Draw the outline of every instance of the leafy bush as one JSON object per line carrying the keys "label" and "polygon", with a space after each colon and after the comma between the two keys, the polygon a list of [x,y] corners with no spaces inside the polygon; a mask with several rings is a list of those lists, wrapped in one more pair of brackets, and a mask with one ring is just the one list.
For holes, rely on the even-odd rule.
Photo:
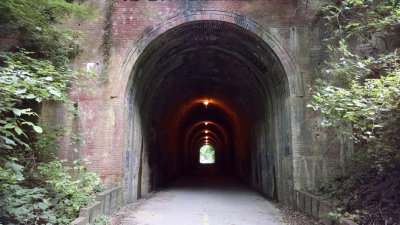
{"label": "leafy bush", "polygon": [[9,224],[45,224],[47,223],[52,224],[56,223],[56,216],[52,213],[51,208],[52,205],[48,196],[47,190],[43,188],[26,188],[19,185],[12,185],[7,188],[7,190],[3,191],[4,197],[2,197],[0,204],[1,211],[0,216],[3,222],[7,222]]}
{"label": "leafy bush", "polygon": [[[370,163],[371,160],[363,161],[367,158],[375,160],[375,163],[394,167],[393,163],[398,163],[400,160],[393,161],[393,159],[400,159],[400,151],[398,151],[400,140],[398,136],[400,129],[400,58],[396,50],[393,54],[385,55],[385,61],[380,61],[381,69],[385,70],[386,74],[378,78],[370,79],[360,79],[361,74],[356,74],[349,72],[357,70],[353,59],[345,59],[341,60],[352,66],[341,66],[338,70],[342,73],[352,73],[356,78],[347,83],[347,87],[340,87],[333,85],[326,81],[319,80],[315,95],[312,103],[308,105],[321,113],[322,117],[321,125],[324,127],[333,127],[339,136],[347,137],[351,137],[356,143],[361,145],[366,150],[357,152],[359,156],[363,156],[360,162]],[[360,63],[359,67],[364,70],[373,63],[378,63],[378,60],[371,60],[367,63]],[[330,69],[329,73],[336,73],[335,69]]]}
{"label": "leafy bush", "polygon": [[[76,217],[76,213],[80,208],[93,202],[93,196],[95,188],[100,184],[100,179],[94,172],[87,172],[87,169],[81,164],[83,160],[78,160],[74,162],[75,166],[73,168],[67,167],[62,165],[63,161],[55,161],[47,163],[42,163],[38,166],[40,173],[45,179],[53,195],[51,200],[54,204],[54,211],[57,215],[57,223],[61,224],[68,223]],[[68,172],[73,169],[78,179],[74,179]]]}
{"label": "leafy bush", "polygon": [[[0,158],[0,221],[10,224],[67,224],[76,218],[80,208],[92,202],[94,190],[98,188],[100,180],[96,174],[90,172],[81,164],[85,162],[81,160],[75,161],[73,169],[63,165],[64,161],[55,160],[54,152],[58,149],[57,140],[63,133],[63,129],[43,129],[32,121],[38,115],[30,108],[26,107],[27,102],[33,101],[38,103],[43,100],[49,100],[68,101],[66,94],[68,83],[72,82],[76,75],[67,70],[63,73],[54,69],[50,62],[31,58],[26,52],[20,52],[6,55],[8,66],[0,68],[2,75],[0,79],[1,96],[0,109]],[[31,135],[32,131],[39,135]]]}
{"label": "leafy bush", "polygon": [[[398,136],[400,132],[400,59],[396,37],[400,31],[400,5],[398,0],[382,1],[351,0],[341,1],[331,0],[323,3],[321,9],[326,22],[327,31],[326,46],[330,56],[321,72],[324,78],[318,80],[318,84],[314,90],[313,101],[308,106],[321,113],[323,127],[333,127],[339,136],[351,137],[358,146],[358,162],[370,165],[384,167],[393,167],[400,162],[400,140]],[[376,44],[377,39],[388,43],[385,48],[377,49]],[[357,48],[350,48],[351,43],[357,43]]]}
{"label": "leafy bush", "polygon": [[19,41],[19,46],[35,52],[37,56],[50,60],[55,66],[64,66],[69,64],[70,60],[76,56],[79,52],[79,47],[75,40],[79,36],[78,32],[73,31],[54,26],[54,24],[61,24],[67,19],[71,18],[86,19],[92,17],[96,10],[88,6],[82,5],[78,2],[61,0],[8,0],[6,1],[0,1],[0,24],[4,33],[14,33],[19,32],[21,37]]}
{"label": "leafy bush", "polygon": [[67,224],[77,217],[79,209],[83,206],[92,202],[94,191],[101,180],[93,173],[88,172],[82,160],[77,160],[72,168],[64,165],[65,161],[56,160],[54,153],[58,149],[57,140],[63,133],[63,129],[42,128],[37,122],[38,117],[36,109],[42,101],[49,101],[68,102],[67,91],[81,73],[73,72],[70,68],[70,62],[79,52],[79,47],[76,40],[80,33],[74,31],[60,28],[63,21],[72,17],[80,19],[90,17],[94,10],[73,0],[8,0],[0,2],[0,23],[2,35],[16,34],[18,40],[16,46],[10,46],[9,51],[0,53],[0,222],[7,224]]}
{"label": "leafy bush", "polygon": [[0,59],[3,59],[6,66],[0,68],[0,100],[0,125],[0,148],[11,149],[17,145],[23,146],[25,148],[30,148],[26,141],[29,141],[28,136],[24,131],[26,127],[30,127],[38,133],[42,133],[43,129],[32,122],[32,117],[38,116],[32,109],[32,104],[39,103],[44,100],[67,101],[66,92],[69,84],[76,78],[76,74],[66,68],[56,68],[48,61],[35,59],[31,57],[29,52],[22,51],[14,53],[0,53]]}
{"label": "leafy bush", "polygon": [[106,215],[100,215],[99,217],[98,215],[92,223],[94,225],[106,225],[110,224],[109,219],[110,221],[110,217]]}
{"label": "leafy bush", "polygon": [[[47,163],[40,163],[38,167],[39,173],[32,174],[28,179],[35,184],[32,188],[23,175],[23,171],[24,167],[12,161],[6,161],[0,169],[0,177],[2,185],[0,189],[0,217],[1,221],[11,224],[68,224],[77,217],[77,213],[81,207],[93,202],[94,189],[100,184],[100,178],[95,174],[87,171],[86,167],[82,166],[82,160],[76,161],[73,168],[63,165],[64,161],[57,160]],[[74,170],[75,178],[69,174],[69,170]]]}
{"label": "leafy bush", "polygon": [[308,106],[319,112],[322,118],[321,126],[326,127],[332,127],[338,137],[349,138],[354,141],[355,151],[350,172],[325,185],[319,189],[325,196],[338,202],[341,207],[330,215],[335,218],[345,217],[357,220],[361,224],[400,224],[398,214],[400,207],[399,201],[400,147],[400,59],[399,52],[400,42],[398,38],[400,31],[400,0],[375,1],[367,0],[328,0],[321,3],[321,14],[325,21],[324,28],[326,32],[325,45],[329,56],[320,72],[321,78],[312,90],[313,100]]}

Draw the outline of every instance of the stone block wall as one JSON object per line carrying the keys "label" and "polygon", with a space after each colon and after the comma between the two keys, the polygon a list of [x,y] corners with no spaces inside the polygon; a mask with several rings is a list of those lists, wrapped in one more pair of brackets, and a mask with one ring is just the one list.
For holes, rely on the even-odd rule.
{"label": "stone block wall", "polygon": [[297,200],[296,205],[298,210],[304,213],[311,215],[315,218],[319,218],[324,224],[329,225],[334,225],[335,221],[330,218],[328,214],[332,211],[334,210],[334,205],[326,201],[321,200],[321,199],[314,195],[301,191],[297,190],[296,193],[296,198]]}
{"label": "stone block wall", "polygon": [[338,220],[332,219],[329,215],[329,213],[335,211],[335,205],[316,196],[306,192],[298,190],[296,190],[296,208],[300,211],[307,214],[312,216],[317,219],[321,222],[326,225],[358,225],[353,221],[346,218],[342,218]]}

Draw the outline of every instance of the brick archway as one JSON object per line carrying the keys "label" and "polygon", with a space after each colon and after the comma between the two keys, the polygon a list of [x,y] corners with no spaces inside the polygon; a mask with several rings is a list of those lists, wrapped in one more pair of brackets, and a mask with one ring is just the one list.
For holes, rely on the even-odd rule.
{"label": "brick archway", "polygon": [[[193,11],[175,16],[156,26],[152,29],[144,34],[131,48],[127,49],[120,71],[120,75],[125,82],[120,83],[120,90],[125,89],[125,131],[126,139],[125,186],[125,190],[127,202],[132,202],[135,198],[141,197],[134,194],[135,191],[143,188],[142,185],[148,181],[141,180],[129,171],[135,171],[152,173],[150,168],[144,169],[140,167],[147,166],[142,162],[145,152],[147,141],[142,128],[143,122],[140,117],[140,112],[133,98],[136,93],[142,91],[134,88],[135,77],[137,72],[142,69],[137,64],[138,59],[147,47],[154,43],[157,38],[166,33],[173,33],[175,28],[189,23],[207,21],[213,21],[224,22],[237,27],[246,31],[246,33],[255,37],[261,42],[269,48],[269,54],[274,61],[279,62],[277,67],[281,67],[282,75],[287,81],[287,88],[288,98],[285,102],[278,97],[275,104],[281,105],[278,110],[283,114],[279,115],[276,124],[284,124],[287,130],[281,128],[284,132],[281,134],[282,138],[277,142],[282,142],[279,148],[287,150],[288,156],[283,163],[279,165],[277,170],[284,171],[286,177],[280,181],[285,187],[285,194],[281,194],[279,199],[288,204],[294,204],[294,190],[296,187],[296,177],[299,177],[294,170],[296,162],[294,156],[298,155],[300,139],[300,124],[303,118],[296,116],[296,112],[300,108],[304,107],[304,101],[302,97],[304,93],[302,78],[297,65],[290,54],[273,34],[269,30],[262,27],[255,22],[241,15],[219,11]],[[260,131],[260,139],[267,138],[262,127],[257,127]],[[162,46],[163,42],[157,42],[158,45]],[[151,175],[147,175],[147,179],[151,179]],[[133,160],[128,157],[137,157]],[[277,120],[270,117],[269,120]],[[154,51],[158,48],[153,46]],[[139,173],[138,177],[143,177]],[[138,183],[137,186],[131,184]],[[139,195],[143,191],[138,191]],[[281,93],[274,93],[278,95]]]}
{"label": "brick archway", "polygon": [[[239,26],[251,32],[263,40],[275,53],[279,60],[282,64],[287,75],[289,84],[290,95],[300,97],[304,95],[304,90],[302,78],[299,70],[292,56],[283,46],[275,36],[267,29],[246,17],[238,14],[221,11],[207,10],[200,11],[188,11],[170,18],[157,25],[151,30],[142,35],[142,37],[131,48],[126,51],[120,74],[127,79],[131,73],[135,63],[141,52],[154,40],[163,33],[175,27],[188,22],[209,20],[214,21],[221,21],[231,23]],[[128,83],[128,87],[133,84]]]}

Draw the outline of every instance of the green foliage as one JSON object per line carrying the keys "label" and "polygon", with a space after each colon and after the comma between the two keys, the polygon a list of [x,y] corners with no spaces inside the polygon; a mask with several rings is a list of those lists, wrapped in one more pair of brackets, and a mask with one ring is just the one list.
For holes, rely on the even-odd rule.
{"label": "green foliage", "polygon": [[[346,211],[342,210],[344,209],[339,207],[334,211],[327,214],[332,218],[336,220],[339,220],[343,218],[347,218],[353,221],[359,222],[357,221],[359,221],[361,217],[360,216],[361,212],[360,210],[356,210],[355,213],[350,213]],[[368,213],[366,211],[362,211],[363,215],[364,214]]]}
{"label": "green foliage", "polygon": [[42,101],[56,101],[65,103],[70,101],[66,95],[69,88],[80,75],[94,75],[90,72],[84,71],[78,73],[70,70],[70,61],[80,52],[77,42],[78,32],[60,28],[63,22],[72,18],[84,19],[90,17],[93,13],[92,9],[72,0],[6,0],[0,2],[0,25],[4,36],[11,34],[17,38],[17,44],[5,52],[0,53],[0,221],[5,224],[68,224],[77,217],[80,208],[92,202],[94,191],[98,189],[100,179],[93,173],[88,172],[82,160],[75,161],[73,167],[66,166],[64,161],[57,160],[53,153],[58,149],[57,140],[65,131],[61,128],[42,127],[38,125],[37,108]]}
{"label": "green foliage", "polygon": [[329,198],[337,200],[342,206],[329,215],[336,219],[345,217],[356,220],[362,224],[398,224],[398,211],[400,206],[397,201],[398,179],[400,164],[400,60],[399,52],[400,42],[398,38],[400,31],[400,7],[399,0],[374,1],[370,0],[328,0],[321,3],[321,13],[325,23],[324,28],[326,32],[325,45],[329,56],[320,72],[322,78],[317,80],[317,85],[312,89],[313,100],[308,106],[319,112],[322,118],[321,126],[333,128],[339,138],[349,138],[354,141],[355,151],[353,158],[351,171],[330,184],[326,184],[321,188]]}
{"label": "green foliage", "polygon": [[106,225],[110,224],[109,219],[110,221],[110,217],[106,215],[100,215],[99,217],[98,215],[92,223],[94,225]]}
{"label": "green foliage", "polygon": [[[56,160],[48,163],[40,163],[38,167],[39,173],[35,173],[25,179],[22,174],[24,167],[12,161],[7,161],[0,168],[0,177],[2,185],[0,188],[0,217],[1,221],[11,224],[68,224],[75,219],[80,208],[88,204],[92,203],[95,188],[99,185],[100,181],[99,177],[95,174],[87,171],[86,167],[82,165],[82,160],[76,161],[73,168],[63,165],[64,161]],[[27,179],[36,183],[36,187],[30,187],[30,183],[27,183]],[[71,176],[69,172],[70,170],[74,170],[75,177]]]}
{"label": "green foliage", "polygon": [[67,101],[66,93],[69,83],[77,76],[69,70],[65,68],[56,68],[48,61],[33,59],[28,52],[21,51],[14,53],[1,53],[0,58],[4,59],[6,66],[0,68],[0,99],[2,99],[0,102],[0,148],[11,149],[17,145],[23,146],[25,148],[31,148],[25,141],[29,140],[28,135],[24,130],[28,127],[32,128],[35,132],[39,133],[43,132],[42,128],[36,125],[32,122],[32,118],[38,115],[30,108],[26,105],[32,105],[32,102],[40,103],[43,100]]}
{"label": "green foliage", "polygon": [[[391,49],[377,49],[374,40],[378,38],[389,40],[396,45],[394,40],[400,27],[400,8],[399,1],[385,1],[379,2],[358,0],[336,1],[331,0],[324,3],[321,9],[327,22],[327,27],[331,28],[325,41],[330,57],[323,70],[324,80],[318,80],[318,84],[314,91],[313,102],[307,105],[321,113],[322,119],[321,126],[326,127],[333,127],[339,136],[352,138],[358,145],[359,150],[356,155],[359,163],[379,165],[385,167],[394,167],[400,160],[400,153],[399,148],[400,140],[398,136],[400,132],[400,58],[397,48]],[[357,49],[349,47],[350,43],[358,43]]]}
{"label": "green foliage", "polygon": [[205,145],[203,145],[200,149],[200,163],[215,163],[215,151],[213,147],[211,145],[207,144]]}
{"label": "green foliage", "polygon": [[12,185],[2,192],[6,195],[5,196],[0,203],[0,207],[2,210],[0,216],[3,222],[8,222],[8,224],[43,224],[44,220],[50,224],[56,223],[56,218],[50,209],[52,205],[49,198],[47,196],[47,190],[43,188],[25,188],[18,185]]}
{"label": "green foliage", "polygon": [[[367,150],[369,156],[376,156],[378,150],[394,151],[391,148],[395,146],[395,142],[398,138],[400,115],[400,65],[396,62],[400,61],[400,58],[395,51],[394,55],[386,55],[385,68],[387,75],[374,79],[366,79],[362,81],[359,79],[353,79],[348,84],[346,88],[334,86],[325,81],[320,80],[313,102],[309,106],[320,112],[323,118],[321,124],[324,128],[330,126],[334,128],[339,135],[350,137],[357,143],[361,142],[368,146]],[[357,70],[354,65],[348,71],[344,66],[337,69],[348,72]],[[356,73],[351,73],[356,77],[361,77]]]}
{"label": "green foliage", "polygon": [[19,47],[23,47],[32,51],[36,52],[39,57],[47,59],[57,66],[63,66],[69,64],[70,60],[76,56],[79,52],[79,47],[76,41],[79,33],[70,30],[58,28],[53,24],[60,24],[67,19],[71,18],[86,19],[92,16],[95,10],[87,6],[77,3],[69,3],[73,1],[57,0],[6,0],[0,2],[0,25],[3,29],[2,32],[9,33],[14,33],[19,32],[21,37]]}
{"label": "green foliage", "polygon": [[[0,57],[4,60],[4,66],[0,68],[0,149],[0,220],[12,224],[67,224],[75,219],[80,208],[90,203],[93,198],[93,193],[100,180],[94,173],[88,173],[81,160],[74,161],[74,168],[67,167],[62,165],[63,161],[57,161],[53,153],[58,149],[57,140],[63,133],[63,129],[44,129],[35,123],[35,119],[38,115],[33,110],[34,106],[44,100],[50,100],[64,102],[69,101],[66,94],[70,84],[80,75],[64,67],[56,67],[49,61],[32,58],[30,53],[22,51],[12,53],[1,53]],[[69,171],[76,175],[71,176]]]}
{"label": "green foliage", "polygon": [[381,1],[363,0],[328,0],[321,3],[321,11],[323,16],[327,22],[325,26],[328,30],[326,41],[336,43],[343,39],[348,39],[352,37],[356,37],[358,42],[358,49],[367,54],[374,55],[375,53],[374,44],[373,40],[377,38],[382,38],[385,42],[392,41],[391,38],[396,36],[400,29],[399,16],[400,18],[400,7],[399,0],[385,0]]}
{"label": "green foliage", "polygon": [[40,134],[36,136],[36,140],[35,141],[32,145],[32,152],[34,155],[35,160],[39,162],[49,162],[55,160],[56,158],[54,154],[59,148],[59,146],[57,140],[64,134],[65,130],[61,127],[46,127],[46,125],[43,129],[43,133]]}
{"label": "green foliage", "polygon": [[[83,160],[78,160],[74,162],[75,166],[72,168],[62,165],[63,161],[55,161],[47,163],[41,163],[38,167],[42,176],[43,176],[53,193],[53,198],[51,199],[54,204],[53,210],[57,215],[57,222],[61,224],[67,224],[76,217],[76,212],[82,207],[91,203],[92,203],[93,199],[92,195],[96,186],[100,185],[100,179],[94,172],[88,172],[86,167],[82,165]],[[74,179],[68,171],[73,169],[78,179]]]}
{"label": "green foliage", "polygon": [[5,157],[0,159],[1,166],[0,167],[0,190],[6,190],[9,186],[20,183],[21,182],[25,180],[23,173],[23,171],[24,167],[15,162],[19,160],[18,159],[14,157]]}

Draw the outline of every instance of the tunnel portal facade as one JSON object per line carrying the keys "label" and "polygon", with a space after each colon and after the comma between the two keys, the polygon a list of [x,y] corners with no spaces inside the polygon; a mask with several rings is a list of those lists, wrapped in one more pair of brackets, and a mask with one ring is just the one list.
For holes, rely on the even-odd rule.
{"label": "tunnel portal facade", "polygon": [[[295,205],[295,189],[313,189],[342,169],[343,159],[351,148],[344,143],[332,143],[327,132],[320,129],[318,117],[305,107],[311,97],[304,88],[313,85],[322,53],[319,26],[311,25],[313,1],[212,1],[91,1],[102,9],[103,16],[92,25],[78,24],[83,33],[82,44],[87,49],[76,61],[76,67],[86,65],[101,76],[98,80],[85,82],[86,88],[76,87],[71,91],[71,97],[82,114],[76,119],[60,116],[62,110],[48,102],[43,108],[42,116],[44,120],[61,122],[83,133],[87,143],[80,152],[74,153],[71,146],[63,142],[58,154],[60,158],[73,159],[80,157],[88,158],[92,163],[88,168],[98,173],[105,182],[123,186],[125,203],[129,203],[199,166],[199,148],[205,144],[211,144],[215,150],[215,166],[221,170],[235,175],[264,195],[290,205]],[[96,94],[89,93],[87,89],[96,89]]]}
{"label": "tunnel portal facade", "polygon": [[[134,130],[134,126],[139,126],[140,132],[128,136],[127,152],[134,157],[145,153],[146,173],[147,180],[145,184],[151,188],[161,185],[198,165],[198,148],[209,140],[216,148],[216,165],[226,171],[231,171],[270,197],[277,196],[279,200],[289,203],[293,192],[293,175],[289,166],[292,160],[290,104],[291,92],[294,98],[302,97],[302,85],[296,68],[289,56],[283,52],[281,44],[272,38],[270,34],[247,19],[223,14],[213,20],[202,20],[210,17],[210,13],[202,11],[199,17],[184,18],[183,23],[176,22],[171,28],[162,33],[157,30],[146,36],[146,41],[153,40],[142,50],[134,47],[131,51],[138,51],[139,58],[134,53],[130,54],[133,65],[127,64],[128,86],[125,103],[129,106],[127,132]],[[127,165],[126,181],[130,184],[136,184],[135,176],[139,169]],[[126,187],[126,193],[137,188]],[[137,199],[137,194],[133,192],[130,196]],[[134,139],[142,139],[140,146]],[[251,31],[258,30],[258,35]],[[135,165],[132,160],[128,165]],[[170,20],[165,24],[173,24]],[[283,65],[281,58],[286,60]],[[143,148],[145,152],[139,153]],[[144,46],[139,42],[140,47]]]}

